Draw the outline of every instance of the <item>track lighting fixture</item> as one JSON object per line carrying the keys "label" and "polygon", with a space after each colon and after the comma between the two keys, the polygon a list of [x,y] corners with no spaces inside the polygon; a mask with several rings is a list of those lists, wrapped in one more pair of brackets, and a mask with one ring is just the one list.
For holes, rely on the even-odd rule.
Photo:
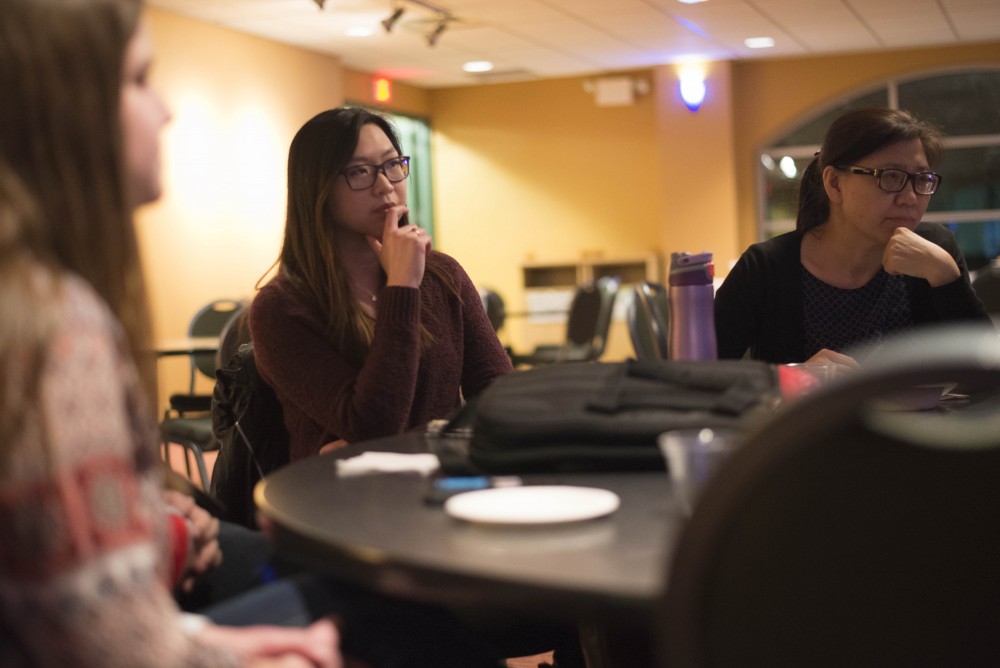
{"label": "track lighting fixture", "polygon": [[391,15],[382,21],[381,23],[387,33],[391,32],[396,24],[402,16],[405,10],[401,3],[395,7],[395,8]]}
{"label": "track lighting fixture", "polygon": [[427,35],[427,43],[429,47],[434,47],[443,33],[447,29],[449,18],[444,16],[437,24],[432,32]]}
{"label": "track lighting fixture", "polygon": [[[433,29],[426,36],[426,40],[429,47],[434,47],[448,27],[450,22],[456,20],[449,10],[434,4],[428,0],[392,0],[393,11],[388,17],[380,22],[387,33],[391,32],[404,14],[407,2],[431,11],[437,15],[436,22]],[[314,0],[320,4],[326,0]]]}

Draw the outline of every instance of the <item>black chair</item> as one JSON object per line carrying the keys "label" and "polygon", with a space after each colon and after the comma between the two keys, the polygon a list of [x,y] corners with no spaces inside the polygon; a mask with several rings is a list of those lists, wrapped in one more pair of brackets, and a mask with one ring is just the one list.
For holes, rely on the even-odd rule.
{"label": "black chair", "polygon": [[[217,449],[218,445],[213,438],[210,417],[212,395],[195,393],[198,375],[214,380],[220,353],[194,353],[189,356],[190,373],[188,392],[171,395],[160,428],[165,453],[169,453],[170,442],[181,446],[185,452],[185,469],[191,478],[190,459],[194,458],[202,485],[207,491],[209,482],[207,467],[204,460],[204,452]],[[189,324],[188,335],[192,337],[219,337],[221,342],[224,331],[247,308],[244,301],[224,299],[211,302],[198,310]]]}
{"label": "black chair", "polygon": [[282,408],[276,396],[257,371],[245,318],[241,317],[223,339],[222,348],[237,350],[217,372],[212,405],[212,430],[220,451],[214,467],[211,482],[211,496],[225,508],[219,518],[257,529],[253,489],[261,478],[290,462],[289,436],[284,426]]}
{"label": "black chair", "polygon": [[641,361],[660,360],[668,359],[668,336],[669,318],[667,290],[663,284],[649,281],[644,281],[635,285],[632,291],[632,298],[626,311],[626,319],[636,358]]}
{"label": "black chair", "polygon": [[1000,325],[1000,262],[995,261],[977,271],[972,281],[972,287],[995,323]]}
{"label": "black chair", "polygon": [[891,411],[877,401],[914,385],[959,382],[975,383],[996,393],[1000,385],[1000,341],[994,332],[966,326],[910,334],[887,342],[876,359],[790,405],[748,435],[746,442],[708,482],[674,552],[662,614],[663,666],[693,668],[713,666],[1000,666],[1000,415],[973,406],[952,413]]}
{"label": "black chair", "polygon": [[480,288],[479,292],[485,311],[494,331],[498,332],[503,327],[506,317],[506,310],[504,301],[500,295],[495,290],[484,288]]}
{"label": "black chair", "polygon": [[588,282],[578,286],[569,309],[565,342],[557,345],[539,345],[529,354],[512,353],[511,358],[514,366],[529,365],[533,366],[556,363],[590,361],[599,359],[605,350],[613,312],[614,304],[621,281],[618,277],[603,277],[594,282]]}

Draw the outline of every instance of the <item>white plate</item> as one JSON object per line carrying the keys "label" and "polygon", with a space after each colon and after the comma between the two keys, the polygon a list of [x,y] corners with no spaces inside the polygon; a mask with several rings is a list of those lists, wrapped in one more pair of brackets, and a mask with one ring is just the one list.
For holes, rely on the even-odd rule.
{"label": "white plate", "polygon": [[554,485],[550,486],[529,486],[494,488],[461,493],[448,499],[443,509],[452,517],[474,522],[501,524],[538,524],[570,522],[602,517],[615,511],[619,506],[619,497],[612,491],[596,488]]}

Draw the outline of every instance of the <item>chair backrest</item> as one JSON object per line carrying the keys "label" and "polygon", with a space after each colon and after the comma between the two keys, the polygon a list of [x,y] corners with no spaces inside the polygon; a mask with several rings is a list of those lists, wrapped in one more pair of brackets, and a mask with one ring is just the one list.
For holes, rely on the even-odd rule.
{"label": "chair backrest", "polygon": [[605,351],[616,300],[621,283],[621,279],[616,276],[600,277],[596,282],[601,299],[595,335],[592,341],[592,359],[599,359]]}
{"label": "chair backrest", "polygon": [[979,270],[972,282],[973,289],[996,324],[1000,324],[1000,262],[995,260],[989,265]]}
{"label": "chair backrest", "polygon": [[649,281],[643,281],[633,287],[631,300],[627,308],[626,317],[633,348],[637,359],[643,361],[668,359],[669,316],[667,290],[663,284]]}
{"label": "chair backrest", "polygon": [[[211,302],[200,308],[195,314],[189,324],[188,335],[192,337],[221,337],[226,325],[245,308],[245,302],[239,300],[225,299],[219,299]],[[213,353],[199,353],[191,356],[190,361],[191,370],[189,392],[194,395],[196,377],[199,372],[210,379],[214,379],[215,375],[217,354]]]}
{"label": "chair backrest", "polygon": [[571,302],[567,321],[566,342],[567,346],[587,349],[586,359],[597,359],[602,355],[606,346],[615,300],[620,283],[620,279],[616,277],[602,277],[596,281],[584,283],[578,286]]}
{"label": "chair backrest", "polygon": [[498,331],[503,327],[506,316],[505,304],[501,296],[495,290],[483,288],[479,290],[480,295],[485,311],[494,331]]}
{"label": "chair backrest", "polygon": [[256,529],[255,506],[253,500],[253,488],[260,478],[289,463],[289,436],[284,426],[282,408],[272,388],[262,379],[257,371],[251,344],[243,344],[217,373],[212,405],[212,432],[220,444],[220,451],[215,463],[211,479],[211,494],[226,509],[221,518]]}
{"label": "chair backrest", "polygon": [[249,307],[242,304],[225,325],[220,335],[220,341],[215,360],[215,369],[225,368],[229,362],[242,346],[251,342],[249,323]]}
{"label": "chair backrest", "polygon": [[872,401],[916,384],[960,381],[1000,388],[1000,341],[994,332],[966,327],[917,332],[888,341],[877,359],[788,406],[749,434],[744,444],[708,482],[674,552],[661,618],[664,666],[893,666],[1000,665],[1000,410],[943,414],[890,411]]}
{"label": "chair backrest", "polygon": [[570,304],[567,320],[566,343],[570,345],[583,346],[589,345],[596,334],[601,303],[601,294],[594,282],[586,282],[577,286]]}

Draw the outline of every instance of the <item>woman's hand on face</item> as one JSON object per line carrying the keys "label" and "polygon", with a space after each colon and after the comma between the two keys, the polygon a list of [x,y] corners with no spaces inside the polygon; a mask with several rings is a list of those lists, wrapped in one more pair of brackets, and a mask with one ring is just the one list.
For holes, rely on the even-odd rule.
{"label": "woman's hand on face", "polygon": [[387,285],[418,288],[423,277],[427,256],[431,249],[431,241],[428,235],[419,227],[409,224],[400,227],[398,222],[408,211],[405,206],[391,207],[387,212],[381,241],[370,237],[366,237],[370,246],[379,258],[380,263],[387,276]]}
{"label": "woman's hand on face", "polygon": [[208,624],[198,634],[198,640],[207,645],[225,649],[239,656],[244,664],[256,668],[341,668],[343,664],[339,649],[339,635],[332,621],[326,619],[315,622],[307,628],[290,628],[271,626],[231,627]]}
{"label": "woman's hand on face", "polygon": [[958,266],[949,253],[939,246],[927,240],[905,227],[898,227],[890,238],[883,253],[883,267],[889,274],[905,275],[926,279],[933,288],[955,281],[961,275]]}
{"label": "woman's hand on face", "polygon": [[811,365],[833,365],[842,366],[848,368],[855,368],[859,367],[859,363],[853,358],[847,355],[825,348],[812,355],[804,364]]}

